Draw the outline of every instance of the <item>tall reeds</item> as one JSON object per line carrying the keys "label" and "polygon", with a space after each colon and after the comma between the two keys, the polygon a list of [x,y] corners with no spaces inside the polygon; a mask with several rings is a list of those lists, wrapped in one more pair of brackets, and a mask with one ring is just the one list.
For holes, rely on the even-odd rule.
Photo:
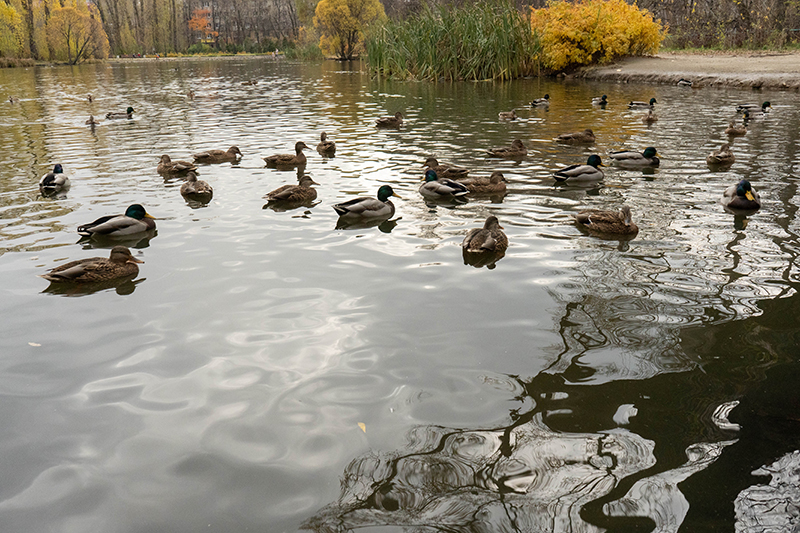
{"label": "tall reeds", "polygon": [[367,36],[366,44],[369,68],[373,73],[405,79],[446,80],[507,80],[537,73],[541,47],[526,18],[508,1],[500,0],[496,2],[483,2],[457,7],[440,5],[433,7],[428,5],[419,13],[404,20],[390,20],[372,29]]}

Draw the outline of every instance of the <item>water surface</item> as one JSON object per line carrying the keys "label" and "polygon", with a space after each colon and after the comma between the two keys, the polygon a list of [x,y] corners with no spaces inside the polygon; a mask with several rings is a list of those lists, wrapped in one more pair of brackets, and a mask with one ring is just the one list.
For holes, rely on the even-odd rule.
{"label": "water surface", "polygon": [[[231,58],[0,70],[0,93],[22,100],[0,105],[0,271],[3,277],[0,376],[1,463],[0,522],[7,531],[109,532],[286,531],[374,526],[582,531],[694,527],[732,531],[734,501],[744,488],[766,481],[749,473],[793,450],[798,431],[784,407],[798,400],[789,376],[796,376],[797,254],[798,113],[791,93],[530,79],[500,83],[426,84],[372,80],[358,64],[302,65],[284,61]],[[38,274],[65,261],[108,253],[109,243],[78,242],[76,226],[124,209],[140,202],[158,219],[157,236],[128,243],[145,263],[136,282],[87,294],[77,289],[51,293]],[[427,205],[417,191],[429,154],[484,175],[500,169],[511,183],[504,199],[473,198],[463,205]],[[315,147],[322,130],[338,145],[334,159],[309,151],[306,171],[319,184],[317,204],[287,211],[264,209],[264,193],[297,179],[296,173],[264,168],[263,156],[290,152],[296,140]],[[215,188],[208,206],[189,204],[179,195],[180,179],[163,179],[155,170],[161,153],[188,160],[193,152],[235,145],[245,154],[240,163],[200,167],[200,176]],[[610,168],[596,187],[554,187],[552,171],[616,149],[658,147],[663,164],[647,172]],[[374,192],[389,183],[399,195],[394,226],[339,230],[332,204]],[[463,265],[460,240],[491,213],[499,217],[512,245],[493,269]],[[604,240],[582,234],[569,215],[585,208],[614,208],[630,205],[641,232],[631,241]],[[704,157],[729,139],[722,134],[738,103],[771,100],[774,111],[732,144],[737,160],[727,172],[708,169]],[[747,219],[726,213],[718,203],[724,189],[745,177],[759,190],[765,206]],[[55,163],[62,163],[73,187],[58,198],[42,198],[36,182]],[[523,161],[487,160],[484,149],[507,144],[520,137],[530,150]],[[554,144],[555,135],[588,127],[599,137],[593,147]],[[657,97],[658,122],[648,127],[625,103]],[[91,129],[84,121],[131,105],[136,109],[133,120],[105,121]],[[373,119],[401,110],[407,118],[401,130],[376,130]],[[551,94],[550,110],[526,109],[529,99]],[[520,120],[500,122],[496,113],[517,107]],[[610,98],[605,110],[589,103],[600,93]]]}

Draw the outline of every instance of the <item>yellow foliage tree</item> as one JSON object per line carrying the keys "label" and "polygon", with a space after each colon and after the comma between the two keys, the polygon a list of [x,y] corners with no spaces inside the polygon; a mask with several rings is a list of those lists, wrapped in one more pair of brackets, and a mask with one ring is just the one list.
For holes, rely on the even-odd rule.
{"label": "yellow foliage tree", "polygon": [[341,59],[351,59],[359,52],[363,50],[364,30],[368,25],[386,18],[383,6],[379,0],[320,0],[315,10],[314,23],[321,35],[319,47],[326,53],[334,54]]}
{"label": "yellow foliage tree", "polygon": [[553,72],[595,63],[606,63],[622,56],[652,54],[657,52],[666,34],[666,30],[645,10],[621,0],[583,0],[574,3],[562,0],[551,0],[546,8],[532,9],[531,16],[532,30],[539,35],[543,49],[543,66]]}
{"label": "yellow foliage tree", "polygon": [[92,5],[88,14],[84,14],[72,7],[56,8],[47,22],[47,32],[49,44],[56,58],[67,59],[70,64],[76,64],[89,58],[107,58],[109,50],[109,45],[107,36],[96,12],[96,7]]}
{"label": "yellow foliage tree", "polygon": [[21,17],[14,7],[5,3],[0,3],[0,57],[20,57],[23,47],[23,41],[24,29],[23,22]]}

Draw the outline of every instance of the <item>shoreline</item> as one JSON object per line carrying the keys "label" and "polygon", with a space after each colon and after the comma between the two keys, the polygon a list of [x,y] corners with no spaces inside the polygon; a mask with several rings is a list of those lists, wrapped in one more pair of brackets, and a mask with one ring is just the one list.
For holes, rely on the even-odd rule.
{"label": "shoreline", "polygon": [[654,56],[625,58],[609,65],[584,67],[569,77],[598,81],[675,84],[682,78],[692,81],[695,88],[706,87],[770,88],[800,91],[800,52],[773,52],[740,53],[720,52],[704,53],[670,52],[660,53]]}

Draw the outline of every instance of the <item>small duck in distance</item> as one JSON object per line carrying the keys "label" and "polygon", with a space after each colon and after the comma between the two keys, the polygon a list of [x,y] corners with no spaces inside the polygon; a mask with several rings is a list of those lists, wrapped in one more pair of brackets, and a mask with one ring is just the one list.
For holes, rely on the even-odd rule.
{"label": "small duck in distance", "polygon": [[633,236],[637,234],[639,230],[638,226],[633,222],[630,208],[624,205],[619,211],[597,210],[585,210],[580,212],[574,216],[578,226],[593,234],[606,235]]}
{"label": "small duck in distance", "polygon": [[86,125],[89,125],[94,126],[96,125],[100,122],[96,120],[93,115],[90,115],[90,116],[85,122]]}
{"label": "small duck in distance", "polygon": [[730,144],[724,143],[719,150],[714,151],[707,156],[706,161],[709,166],[731,166],[735,161],[735,157],[733,153],[730,149]]}
{"label": "small duck in distance", "polygon": [[228,150],[224,151],[219,149],[212,149],[197,153],[192,155],[195,163],[208,164],[228,162],[237,162],[243,155],[237,146],[231,146]]}
{"label": "small duck in distance", "polygon": [[530,102],[531,107],[548,107],[550,103],[550,96],[549,94],[545,94],[542,98],[536,99]]}
{"label": "small duck in distance", "polygon": [[496,216],[490,215],[486,220],[482,228],[474,228],[469,231],[462,242],[462,248],[464,252],[473,253],[484,253],[489,252],[500,253],[504,253],[508,246],[508,238],[502,230],[503,229]]}
{"label": "small duck in distance", "polygon": [[593,154],[588,157],[586,164],[580,165],[572,165],[555,172],[553,175],[557,182],[569,184],[576,183],[600,181],[604,178],[604,173],[599,167],[603,166],[600,156]]}
{"label": "small duck in distance", "polygon": [[760,209],[761,205],[760,197],[757,191],[753,188],[748,180],[742,179],[736,185],[732,185],[726,189],[720,202],[725,209],[736,214],[747,213],[752,213]]}
{"label": "small duck in distance", "polygon": [[516,114],[515,109],[510,110],[512,111],[504,112],[499,112],[498,115],[499,119],[504,120],[515,120],[519,117]]}
{"label": "small duck in distance", "polygon": [[749,111],[745,111],[743,117],[743,123],[738,125],[737,124],[735,119],[730,121],[729,126],[725,129],[724,133],[729,136],[744,136],[747,132],[747,128],[746,123],[749,118]]}
{"label": "small duck in distance", "polygon": [[320,136],[320,141],[316,147],[317,152],[323,155],[331,156],[335,154],[336,148],[335,142],[327,139],[327,133],[323,131]]}
{"label": "small duck in distance", "polygon": [[93,98],[92,94],[88,94],[87,97],[88,102],[91,103],[93,102]]}
{"label": "small duck in distance", "polygon": [[395,207],[389,199],[391,196],[399,197],[389,185],[383,185],[378,189],[377,198],[367,197],[360,197],[341,203],[333,205],[333,208],[339,216],[343,218],[378,219],[389,219],[395,214]]}
{"label": "small duck in distance", "polygon": [[302,140],[295,143],[295,154],[277,154],[265,157],[263,159],[266,163],[267,167],[277,168],[286,167],[290,167],[305,166],[307,162],[307,158],[303,152],[304,149],[310,149]]}
{"label": "small duck in distance", "polygon": [[653,108],[650,108],[646,114],[642,117],[642,122],[645,124],[651,124],[659,120]]}
{"label": "small duck in distance", "polygon": [[489,149],[486,153],[488,157],[494,157],[512,159],[521,159],[527,155],[527,149],[519,138],[512,141],[512,142],[510,147],[502,147]]}
{"label": "small duck in distance", "polygon": [[462,179],[468,175],[469,170],[463,167],[456,166],[442,163],[441,165],[435,157],[428,157],[422,166],[428,169],[434,170],[439,178]]}
{"label": "small duck in distance", "polygon": [[70,186],[70,180],[63,172],[63,168],[61,164],[55,164],[52,171],[49,172],[42,177],[39,182],[39,188],[42,195],[47,196],[55,194],[67,190]]}
{"label": "small duck in distance", "polygon": [[73,261],[63,264],[51,269],[47,273],[39,276],[49,281],[57,283],[97,283],[115,279],[136,276],[139,271],[138,265],[145,262],[134,257],[126,246],[116,246],[111,249],[109,258],[96,257]]}
{"label": "small duck in distance", "polygon": [[603,96],[597,97],[592,98],[592,104],[595,105],[603,106],[607,105],[608,101],[607,100],[607,95],[604,94]]}
{"label": "small duck in distance", "polygon": [[397,111],[394,116],[387,116],[381,117],[376,120],[376,127],[381,128],[400,128],[403,124],[404,115],[399,111]]}
{"label": "small duck in distance", "polygon": [[618,166],[631,168],[650,167],[657,167],[661,164],[655,147],[647,147],[642,153],[628,150],[613,151],[609,153],[609,156]]}
{"label": "small duck in distance", "polygon": [[685,78],[679,78],[681,79],[677,82],[677,86],[686,87],[692,87],[693,83],[692,81],[684,79]]}
{"label": "small duck in distance", "polygon": [[555,140],[560,143],[573,144],[591,144],[595,142],[596,138],[592,130],[588,128],[580,132],[565,133],[557,136]]}
{"label": "small duck in distance", "polygon": [[632,101],[628,103],[628,108],[638,108],[649,107],[653,108],[657,101],[655,98],[650,98],[649,102],[637,101]]}
{"label": "small duck in distance", "polygon": [[744,113],[746,110],[752,116],[766,114],[772,109],[770,101],[764,101],[761,105],[755,104],[741,104],[737,105],[736,109],[737,113]]}
{"label": "small duck in distance", "polygon": [[419,186],[419,191],[422,196],[428,199],[452,199],[464,196],[469,192],[466,186],[456,181],[446,178],[439,178],[434,170],[428,169],[425,174],[424,182]]}
{"label": "small duck in distance", "polygon": [[110,112],[106,114],[105,119],[131,119],[134,112],[134,108],[129,106],[125,112]]}

